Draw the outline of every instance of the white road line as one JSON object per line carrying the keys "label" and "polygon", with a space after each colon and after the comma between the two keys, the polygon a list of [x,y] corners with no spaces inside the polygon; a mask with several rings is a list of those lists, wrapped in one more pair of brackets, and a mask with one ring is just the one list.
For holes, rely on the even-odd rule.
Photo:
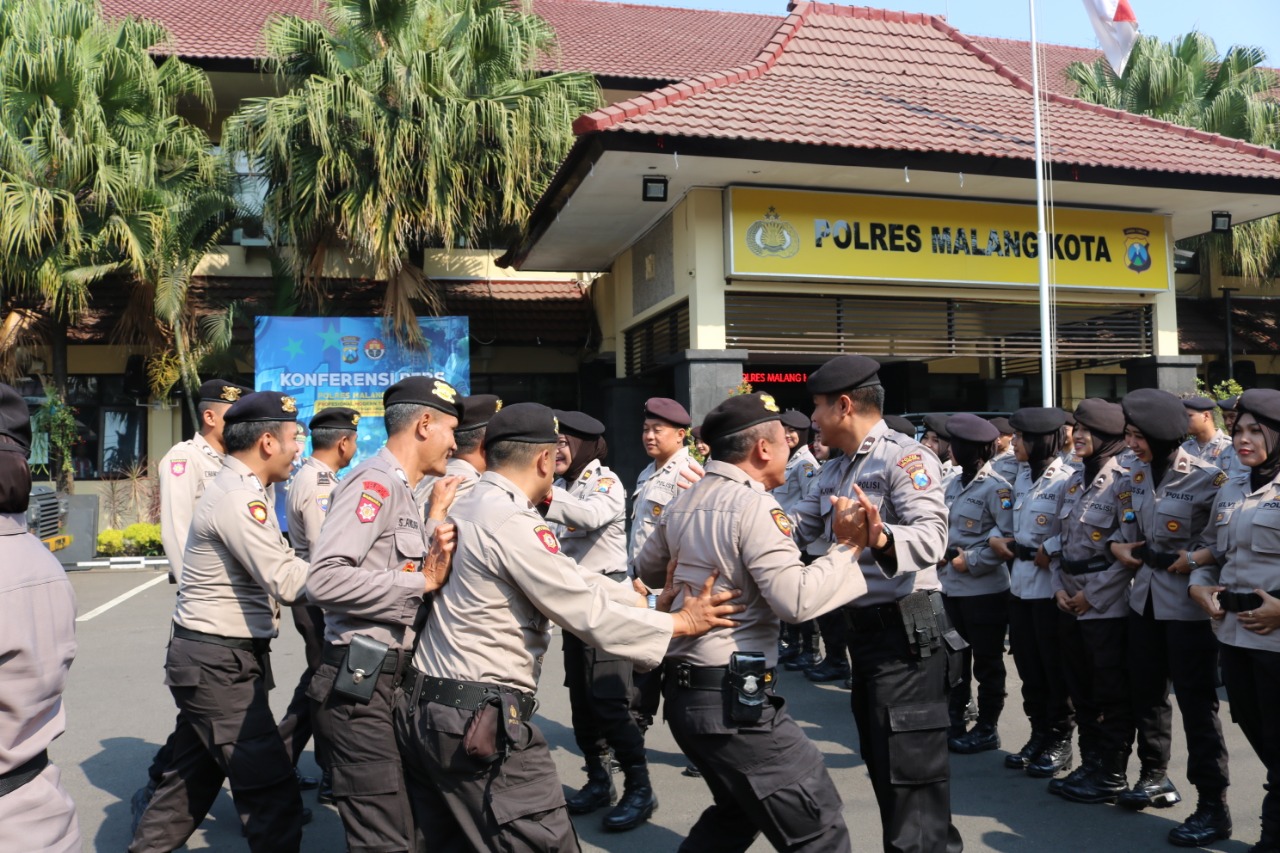
{"label": "white road line", "polygon": [[160,575],[122,594],[102,605],[77,618],[76,623],[87,621],[103,613],[121,603],[151,587],[167,580],[167,574]]}

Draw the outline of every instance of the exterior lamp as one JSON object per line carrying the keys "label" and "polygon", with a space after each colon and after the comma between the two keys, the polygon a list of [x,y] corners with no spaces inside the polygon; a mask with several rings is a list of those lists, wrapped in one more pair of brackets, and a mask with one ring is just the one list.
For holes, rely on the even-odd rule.
{"label": "exterior lamp", "polygon": [[666,202],[668,197],[668,179],[664,176],[643,176],[642,181],[642,200],[653,202]]}
{"label": "exterior lamp", "polygon": [[1212,232],[1217,233],[1226,233],[1231,231],[1232,223],[1232,217],[1230,212],[1224,211],[1215,211],[1211,213]]}

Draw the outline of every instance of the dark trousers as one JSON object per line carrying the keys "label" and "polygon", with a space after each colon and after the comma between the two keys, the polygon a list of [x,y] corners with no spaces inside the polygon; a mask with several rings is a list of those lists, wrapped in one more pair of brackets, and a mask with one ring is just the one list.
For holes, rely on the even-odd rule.
{"label": "dark trousers", "polygon": [[317,733],[328,740],[334,799],[345,828],[348,848],[353,853],[400,853],[419,849],[414,834],[413,818],[393,726],[393,710],[398,689],[394,687],[394,673],[381,673],[369,704],[362,704],[334,693],[332,687],[337,667],[323,663],[312,678],[309,694],[314,703],[312,711]]}
{"label": "dark trousers", "polygon": [[416,822],[432,853],[469,853],[494,849],[510,853],[572,853],[581,849],[566,808],[563,790],[544,735],[532,723],[522,723],[520,740],[502,760],[487,765],[467,756],[462,744],[467,722],[473,711],[435,704],[400,692],[397,697],[396,736],[401,748]]}
{"label": "dark trousers", "polygon": [[838,610],[821,615],[816,619],[822,639],[825,657],[837,662],[848,662],[849,654],[846,620],[842,613]]}
{"label": "dark trousers", "polygon": [[948,670],[953,665],[944,646],[923,659],[908,646],[904,628],[898,624],[870,631],[850,630],[848,636],[852,660],[851,706],[859,734],[860,751],[871,778],[881,816],[884,850],[894,853],[957,853],[963,848],[960,835],[952,823],[949,787],[950,770],[947,743],[948,709]]}
{"label": "dark trousers", "polygon": [[653,669],[643,673],[633,672],[632,686],[630,700],[630,711],[642,735],[653,723],[657,716],[661,701],[665,671],[665,664],[660,664]]}
{"label": "dark trousers", "polygon": [[959,683],[952,686],[950,696],[950,715],[952,720],[962,720],[972,695],[971,679],[977,677],[978,724],[996,725],[1003,710],[1006,696],[1005,639],[1009,621],[1007,592],[973,596],[944,596],[946,611],[953,626],[970,647],[962,652],[962,667]]}
{"label": "dark trousers", "polygon": [[1215,683],[1218,670],[1218,644],[1208,619],[1190,621],[1156,620],[1149,597],[1145,613],[1130,612],[1128,629],[1129,673],[1137,735],[1137,751],[1143,767],[1166,768],[1171,756],[1172,728],[1171,685],[1175,690],[1188,750],[1187,779],[1198,788],[1220,791],[1229,785],[1228,759],[1219,716],[1219,702]]}
{"label": "dark trousers", "polygon": [[1134,726],[1128,676],[1127,637],[1128,618],[1080,619],[1060,611],[1059,622],[1064,668],[1071,697],[1076,709],[1082,751],[1094,751],[1102,754],[1117,753],[1129,754],[1134,739]]}
{"label": "dark trousers", "polygon": [[1060,612],[1052,599],[1023,599],[1011,596],[1009,604],[1009,636],[1011,649],[1022,685],[1023,708],[1034,729],[1049,732],[1059,737],[1069,735],[1075,727],[1075,712],[1067,689],[1059,642],[1058,619]]}
{"label": "dark trousers", "polygon": [[1222,644],[1220,648],[1224,679],[1232,718],[1241,729],[1267,771],[1266,793],[1262,801],[1262,837],[1280,842],[1280,710],[1280,652],[1251,649]]}
{"label": "dark trousers", "polygon": [[680,688],[669,682],[666,691],[666,718],[676,742],[702,773],[715,802],[702,813],[679,848],[682,853],[739,853],[747,850],[762,832],[776,850],[809,852],[850,851],[850,836],[842,814],[842,801],[823,762],[823,756],[786,711],[784,699],[772,694],[759,722],[741,725],[727,720],[720,692]]}
{"label": "dark trousers", "polygon": [[309,740],[315,735],[315,750],[317,762],[323,769],[329,769],[327,743],[323,737],[315,733],[311,709],[311,701],[307,694],[312,677],[321,664],[324,630],[324,615],[320,608],[308,605],[296,605],[291,608],[295,627],[303,639],[307,666],[300,678],[285,714],[279,724],[279,729],[295,767]]}
{"label": "dark trousers", "polygon": [[586,645],[572,633],[565,631],[562,636],[565,667],[565,685],[569,690],[572,725],[576,743],[584,756],[599,755],[611,749],[623,768],[646,763],[644,736],[629,709],[633,667],[629,661],[607,655]]}
{"label": "dark trousers", "polygon": [[166,658],[166,680],[179,710],[178,724],[172,736],[172,755],[163,772],[161,782],[142,817],[129,849],[130,853],[168,852],[182,847],[206,815],[225,781],[229,781],[233,798],[240,813],[246,817],[245,828],[251,851],[299,851],[302,831],[302,803],[294,771],[269,707],[263,661],[249,651],[178,638],[173,638]]}

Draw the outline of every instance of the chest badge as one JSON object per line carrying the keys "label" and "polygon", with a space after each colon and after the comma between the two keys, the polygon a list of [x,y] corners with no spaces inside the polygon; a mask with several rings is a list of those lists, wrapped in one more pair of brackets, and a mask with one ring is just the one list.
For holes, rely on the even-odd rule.
{"label": "chest badge", "polygon": [[1090,534],[1090,538],[1095,542],[1101,541],[1103,535],[1101,531],[1095,530]]}
{"label": "chest badge", "polygon": [[1145,472],[1139,471],[1134,475],[1133,479],[1135,483],[1142,483],[1145,479]]}
{"label": "chest badge", "polygon": [[547,525],[539,525],[534,528],[534,532],[543,546],[547,550],[552,554],[556,554],[560,553],[560,545],[555,535]]}
{"label": "chest badge", "polygon": [[1035,520],[1036,524],[1040,525],[1044,525],[1048,523],[1048,517],[1043,514],[1037,516]]}
{"label": "chest badge", "polygon": [[663,506],[659,504],[653,504],[651,511],[652,516],[656,518],[661,516],[663,510]]}
{"label": "chest badge", "polygon": [[1176,532],[1180,530],[1181,526],[1179,522],[1175,520],[1171,520],[1166,524],[1166,528],[1171,532]]}

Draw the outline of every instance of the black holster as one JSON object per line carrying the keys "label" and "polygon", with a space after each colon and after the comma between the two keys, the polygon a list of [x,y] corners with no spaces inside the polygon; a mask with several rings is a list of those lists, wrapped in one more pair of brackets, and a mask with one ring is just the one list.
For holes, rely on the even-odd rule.
{"label": "black holster", "polygon": [[361,704],[368,704],[374,692],[389,649],[388,645],[359,634],[354,634],[335,676],[332,690],[338,694]]}

